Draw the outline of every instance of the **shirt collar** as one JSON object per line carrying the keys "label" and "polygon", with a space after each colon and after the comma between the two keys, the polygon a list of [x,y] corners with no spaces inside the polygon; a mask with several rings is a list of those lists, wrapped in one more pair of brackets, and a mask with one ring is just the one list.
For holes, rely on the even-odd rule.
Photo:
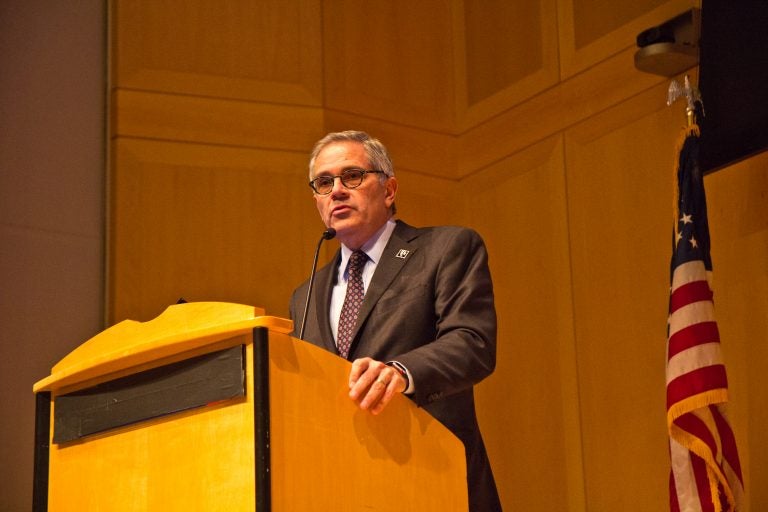
{"label": "shirt collar", "polygon": [[[366,253],[369,259],[374,265],[378,264],[382,254],[394,230],[396,223],[391,217],[372,237],[361,246],[360,250]],[[341,243],[341,248],[340,275],[343,275],[346,269],[348,260],[353,251]]]}

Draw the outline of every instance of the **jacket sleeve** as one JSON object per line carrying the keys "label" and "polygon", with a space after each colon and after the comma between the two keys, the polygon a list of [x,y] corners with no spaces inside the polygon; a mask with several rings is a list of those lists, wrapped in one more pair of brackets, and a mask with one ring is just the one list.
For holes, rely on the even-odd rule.
{"label": "jacket sleeve", "polygon": [[489,267],[487,250],[480,236],[473,230],[462,228],[449,228],[429,251],[437,259],[431,263],[430,284],[432,293],[434,317],[429,321],[434,323],[434,338],[398,356],[397,360],[407,367],[413,378],[416,392],[412,397],[417,404],[424,405],[456,393],[469,390],[472,386],[492,373],[496,363],[496,339],[497,325],[493,289]]}

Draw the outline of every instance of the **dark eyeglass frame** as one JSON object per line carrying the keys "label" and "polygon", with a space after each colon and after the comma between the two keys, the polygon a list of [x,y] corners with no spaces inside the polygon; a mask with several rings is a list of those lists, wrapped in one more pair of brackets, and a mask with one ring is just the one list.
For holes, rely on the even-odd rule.
{"label": "dark eyeglass frame", "polygon": [[[325,175],[316,177],[312,180],[310,180],[309,185],[316,194],[323,196],[328,195],[332,192],[335,181],[334,180],[338,178],[340,179],[343,186],[348,189],[354,189],[361,186],[367,174],[387,174],[383,171],[379,170],[367,170],[360,168],[348,168],[338,175]],[[329,180],[330,186],[327,192],[320,192],[317,187],[319,181],[326,181]],[[359,178],[349,175],[355,175],[360,172],[359,181],[355,184],[351,184],[346,181],[350,180],[356,180]]]}

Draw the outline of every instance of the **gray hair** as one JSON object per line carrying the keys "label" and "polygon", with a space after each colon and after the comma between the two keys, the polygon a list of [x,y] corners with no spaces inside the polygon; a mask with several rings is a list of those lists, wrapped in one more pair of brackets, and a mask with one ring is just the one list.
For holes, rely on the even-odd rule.
{"label": "gray hair", "polygon": [[363,147],[373,170],[379,170],[384,172],[384,176],[380,178],[383,183],[388,177],[394,177],[393,164],[386,148],[379,140],[362,131],[348,130],[347,131],[335,132],[329,133],[317,142],[314,146],[310,156],[309,167],[309,179],[313,178],[313,170],[316,158],[321,151],[330,144],[340,142],[353,142],[360,143]]}

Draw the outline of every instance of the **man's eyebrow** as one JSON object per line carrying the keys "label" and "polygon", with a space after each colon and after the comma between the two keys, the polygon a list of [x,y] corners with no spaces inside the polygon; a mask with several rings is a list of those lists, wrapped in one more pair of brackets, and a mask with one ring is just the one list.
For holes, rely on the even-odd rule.
{"label": "man's eyebrow", "polygon": [[[365,168],[357,165],[348,165],[350,166],[345,166],[341,168],[340,173],[342,173],[349,170],[365,170]],[[328,171],[323,171],[316,174],[315,173],[315,177],[324,176],[333,176],[338,175]]]}

